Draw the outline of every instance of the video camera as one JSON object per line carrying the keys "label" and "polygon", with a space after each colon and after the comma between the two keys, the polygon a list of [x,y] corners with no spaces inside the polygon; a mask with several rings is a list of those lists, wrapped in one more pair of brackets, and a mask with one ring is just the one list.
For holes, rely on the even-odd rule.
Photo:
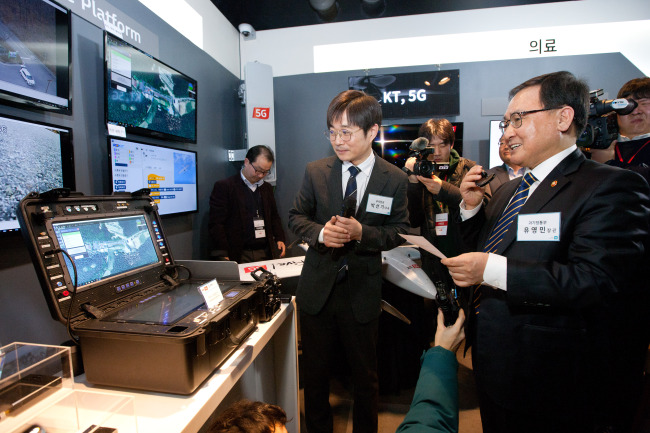
{"label": "video camera", "polygon": [[588,119],[588,123],[585,129],[578,139],[576,144],[581,147],[595,149],[605,149],[617,138],[618,132],[617,117],[613,114],[625,115],[629,114],[636,108],[637,104],[635,100],[622,98],[611,100],[601,100],[598,98],[604,94],[603,89],[598,89],[590,92],[590,103]]}
{"label": "video camera", "polygon": [[440,163],[428,160],[428,156],[434,153],[434,149],[430,147],[427,147],[429,143],[428,139],[424,137],[419,137],[413,141],[409,147],[409,151],[407,158],[415,157],[416,161],[412,171],[404,167],[403,170],[409,175],[413,174],[431,178],[435,174],[439,176],[448,172],[450,168],[449,162]]}

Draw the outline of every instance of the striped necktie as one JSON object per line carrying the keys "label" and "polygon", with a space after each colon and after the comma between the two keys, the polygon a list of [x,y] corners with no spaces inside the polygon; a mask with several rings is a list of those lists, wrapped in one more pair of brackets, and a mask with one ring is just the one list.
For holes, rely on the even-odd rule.
{"label": "striped necktie", "polygon": [[497,249],[500,242],[501,242],[513,221],[516,219],[521,208],[525,203],[529,193],[530,188],[533,184],[537,180],[531,172],[527,172],[524,176],[520,184],[513,197],[501,216],[494,228],[483,249],[483,252],[495,252]]}
{"label": "striped necktie", "polygon": [[[524,176],[510,202],[499,219],[485,245],[482,252],[492,253],[496,251],[513,221],[517,218],[518,213],[525,203],[529,193],[530,188],[533,184],[537,180],[531,172],[527,172]],[[472,304],[474,308],[475,314],[479,313],[480,300],[481,296],[481,284],[474,286],[474,295],[472,300]]]}
{"label": "striped necktie", "polygon": [[[352,207],[351,204],[354,203],[355,212],[356,210],[357,188],[356,176],[362,171],[357,167],[353,165],[348,168],[350,175],[347,183],[345,192],[344,197],[342,213],[345,217],[345,213],[347,207]],[[347,215],[348,217],[354,215],[354,211],[351,215]]]}

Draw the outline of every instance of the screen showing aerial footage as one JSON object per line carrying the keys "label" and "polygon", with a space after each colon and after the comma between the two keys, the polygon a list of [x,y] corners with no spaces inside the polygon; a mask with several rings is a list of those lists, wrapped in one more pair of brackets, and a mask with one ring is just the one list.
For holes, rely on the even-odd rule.
{"label": "screen showing aerial footage", "polygon": [[48,0],[13,0],[0,2],[0,92],[6,100],[31,103],[41,108],[59,111],[69,110],[69,18],[67,10]]}
{"label": "screen showing aerial footage", "polygon": [[120,191],[133,192],[143,188],[150,188],[151,196],[158,205],[160,215],[175,213],[192,212],[198,210],[196,152],[169,148],[113,138],[109,138],[113,191]]}
{"label": "screen showing aerial footage", "polygon": [[74,188],[74,173],[71,142],[71,134],[69,129],[62,128],[0,116],[0,192],[0,232],[16,231],[19,227],[16,215],[19,203],[29,192],[44,192],[51,189],[65,187]]}
{"label": "screen showing aerial footage", "polygon": [[[142,215],[133,216],[71,222],[53,223],[52,226],[61,249],[65,250],[73,258],[78,274],[77,283],[78,289],[86,285],[160,262],[145,219]],[[66,255],[65,260],[72,279],[74,280],[74,271]]]}
{"label": "screen showing aerial footage", "polygon": [[196,81],[175,70],[125,42],[107,33],[105,50],[107,90],[107,122],[125,127],[128,132],[172,139],[196,143]]}

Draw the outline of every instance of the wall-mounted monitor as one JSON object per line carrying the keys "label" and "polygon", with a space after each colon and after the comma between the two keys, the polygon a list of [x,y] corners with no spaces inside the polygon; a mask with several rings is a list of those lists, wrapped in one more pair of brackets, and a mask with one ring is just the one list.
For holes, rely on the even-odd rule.
{"label": "wall-mounted monitor", "polygon": [[453,116],[460,114],[459,101],[459,69],[450,70],[379,75],[352,76],[348,78],[349,89],[361,90],[376,98],[382,106],[382,112],[384,119],[422,118]]}
{"label": "wall-mounted monitor", "polygon": [[16,211],[19,203],[29,192],[44,192],[51,189],[64,187],[75,190],[74,162],[72,144],[72,133],[70,129],[42,123],[33,122],[12,117],[0,116],[0,160],[3,164],[0,173],[0,233],[19,231]]}
{"label": "wall-mounted monitor", "polygon": [[499,155],[499,141],[502,135],[502,132],[499,127],[500,120],[490,120],[489,139],[489,168],[490,168],[504,164]]}
{"label": "wall-mounted monitor", "polygon": [[[379,156],[400,168],[404,166],[408,156],[410,143],[419,137],[418,133],[421,123],[415,124],[398,124],[382,125],[380,128],[376,138],[372,144],[373,149]],[[451,124],[454,127],[455,137],[454,149],[462,156],[463,137],[463,122],[456,122]]]}
{"label": "wall-mounted monitor", "polygon": [[126,128],[124,132],[183,142],[196,143],[197,82],[189,77],[105,31],[105,57],[106,123]]}
{"label": "wall-mounted monitor", "polygon": [[71,108],[70,89],[70,57],[71,53],[70,12],[53,1],[47,0],[14,0],[0,2],[0,98],[12,104],[19,104],[25,107],[65,113],[69,113]]}
{"label": "wall-mounted monitor", "polygon": [[197,152],[166,147],[110,137],[109,141],[109,156],[111,163],[111,176],[112,190],[116,192],[133,192],[146,187],[151,190],[150,195],[158,205],[160,215],[193,212],[198,211],[197,168]]}

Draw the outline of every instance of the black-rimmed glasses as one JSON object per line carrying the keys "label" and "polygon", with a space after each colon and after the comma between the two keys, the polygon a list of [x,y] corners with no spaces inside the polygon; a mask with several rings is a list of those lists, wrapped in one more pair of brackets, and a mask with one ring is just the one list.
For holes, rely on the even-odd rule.
{"label": "black-rimmed glasses", "polygon": [[525,111],[515,112],[510,115],[510,119],[507,120],[505,119],[499,122],[499,129],[504,133],[508,126],[512,124],[513,128],[517,128],[521,127],[523,121],[523,117],[529,114],[540,112],[548,111],[557,109],[562,107],[555,107],[551,108],[547,108],[532,110]]}
{"label": "black-rimmed glasses", "polygon": [[345,129],[338,131],[331,129],[327,130],[324,134],[329,140],[333,142],[336,140],[337,136],[341,138],[342,141],[351,141],[352,135],[363,128],[358,129],[353,131]]}

